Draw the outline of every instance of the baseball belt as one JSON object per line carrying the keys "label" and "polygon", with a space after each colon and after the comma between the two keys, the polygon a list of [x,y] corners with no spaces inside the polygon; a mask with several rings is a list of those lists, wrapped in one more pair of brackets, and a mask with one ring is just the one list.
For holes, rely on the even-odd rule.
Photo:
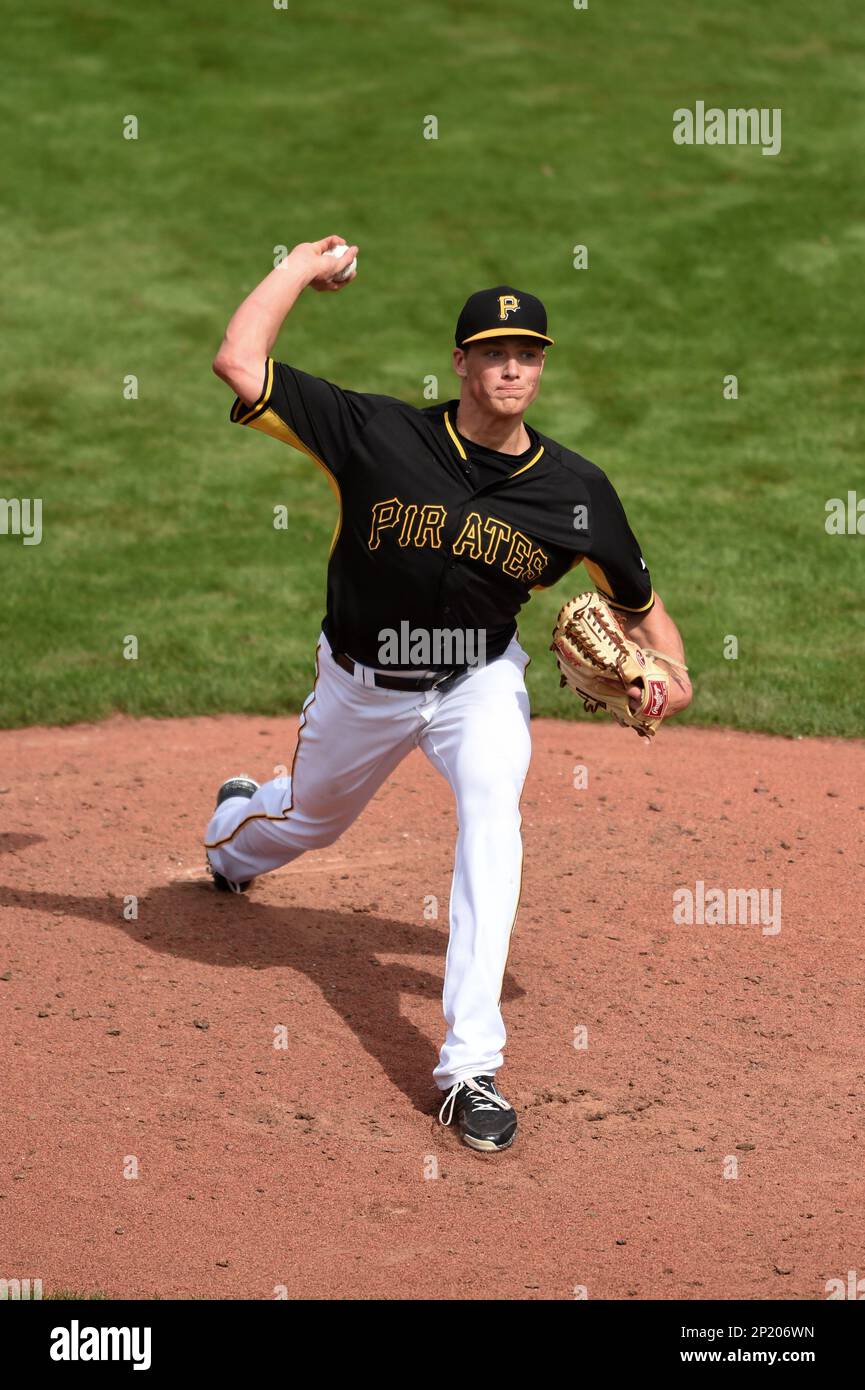
{"label": "baseball belt", "polygon": [[[434,676],[416,677],[388,676],[376,670],[372,672],[374,686],[390,690],[419,691],[434,689],[445,691],[462,675],[466,673],[469,667],[457,667]],[[345,653],[331,653],[338,666],[353,675],[357,663]]]}

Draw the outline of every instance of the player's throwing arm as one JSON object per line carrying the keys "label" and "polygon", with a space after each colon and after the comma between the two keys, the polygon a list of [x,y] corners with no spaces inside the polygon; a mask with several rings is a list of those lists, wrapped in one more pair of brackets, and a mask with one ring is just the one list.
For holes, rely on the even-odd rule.
{"label": "player's throwing arm", "polygon": [[356,277],[358,246],[346,246],[342,237],[332,235],[315,242],[300,243],[242,303],[230,320],[213,365],[214,372],[232,388],[240,399],[251,405],[259,398],[266,363],[284,320],[306,286],[321,292],[340,291]]}

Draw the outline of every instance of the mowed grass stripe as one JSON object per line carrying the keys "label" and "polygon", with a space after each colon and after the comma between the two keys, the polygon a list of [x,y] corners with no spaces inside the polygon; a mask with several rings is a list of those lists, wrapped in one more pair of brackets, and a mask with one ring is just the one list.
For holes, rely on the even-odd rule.
{"label": "mowed grass stripe", "polygon": [[[234,5],[152,2],[119,10],[107,2],[60,14],[40,3],[10,20],[0,112],[8,137],[2,187],[3,378],[6,385],[0,496],[43,498],[43,543],[0,534],[0,724],[63,723],[121,710],[146,715],[297,710],[309,689],[336,506],[322,472],[291,450],[228,425],[229,393],[209,371],[227,317],[272,263],[275,246],[337,231],[361,244],[360,278],[344,295],[303,297],[276,345],[277,356],[355,389],[391,393],[423,405],[424,378],[437,375],[442,398],[456,392],[449,361],[455,314],[470,290],[505,279],[546,299],[554,338],[533,423],[603,466],[618,487],[659,589],[684,632],[698,695],[685,720],[795,733],[861,734],[861,699],[849,690],[850,642],[861,644],[861,537],[826,535],[825,501],[862,483],[858,303],[865,224],[856,194],[863,133],[863,40],[851,2],[699,5],[676,0],[655,14],[633,0],[577,12],[561,6],[492,14],[451,5],[346,3],[337,18]],[[671,113],[700,99],[721,106],[781,107],[784,144],[776,159],[751,146],[675,147]],[[519,621],[535,713],[577,716],[546,651],[557,606],[584,581],[579,570],[530,602]],[[589,270],[572,269],[572,247],[589,246]],[[138,141],[121,138],[127,114],[140,120]],[[737,375],[739,400],[723,400],[722,380]],[[126,635],[138,636],[139,660],[123,660]],[[439,139],[422,139],[425,116],[438,117]],[[276,506],[289,507],[288,530],[273,530]],[[122,398],[127,376],[138,377],[138,400]],[[723,658],[728,636],[738,638],[738,660]]]}

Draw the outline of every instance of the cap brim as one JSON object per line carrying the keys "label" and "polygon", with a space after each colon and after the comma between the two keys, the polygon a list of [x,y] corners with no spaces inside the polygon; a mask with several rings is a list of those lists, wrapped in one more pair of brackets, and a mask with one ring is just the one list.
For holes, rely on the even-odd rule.
{"label": "cap brim", "polygon": [[498,329],[492,329],[481,332],[462,340],[459,346],[487,339],[505,336],[516,337],[525,337],[538,339],[547,344],[554,345],[555,341],[549,336],[530,330],[516,328],[512,326]]}

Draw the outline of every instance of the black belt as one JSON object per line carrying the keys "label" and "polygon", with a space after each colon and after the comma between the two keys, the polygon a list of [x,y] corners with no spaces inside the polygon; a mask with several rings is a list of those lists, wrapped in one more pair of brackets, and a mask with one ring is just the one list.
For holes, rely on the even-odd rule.
{"label": "black belt", "polygon": [[[408,691],[421,691],[435,688],[445,691],[469,668],[457,668],[436,675],[423,677],[407,677],[387,676],[375,670],[372,674],[375,686],[386,689]],[[354,673],[356,662],[344,653],[332,653],[334,659],[339,666],[350,674]]]}

